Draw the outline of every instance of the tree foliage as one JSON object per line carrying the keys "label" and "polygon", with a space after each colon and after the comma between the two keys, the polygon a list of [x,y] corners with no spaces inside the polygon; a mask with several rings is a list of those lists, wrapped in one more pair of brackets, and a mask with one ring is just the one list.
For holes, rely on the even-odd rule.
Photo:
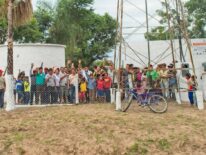
{"label": "tree foliage", "polygon": [[[187,15],[187,21],[185,21],[188,27],[188,32],[190,33],[190,37],[193,38],[205,38],[206,36],[206,9],[205,4],[206,6],[206,1],[202,0],[189,0],[185,5],[185,9],[186,9],[189,15],[188,17]],[[151,30],[148,34],[146,32],[145,34],[145,38],[148,38],[148,36],[150,40],[164,40],[169,39],[169,35],[167,23],[167,14],[165,10],[157,10],[156,12],[161,19],[159,22],[161,26],[156,27],[152,29]],[[177,13],[175,9],[168,6],[169,10],[169,17],[172,24],[171,23],[172,26],[171,27],[174,33],[173,36],[175,40],[178,36],[178,30],[179,26],[177,20]],[[163,1],[162,4],[162,5],[164,9],[166,4]]]}
{"label": "tree foliage", "polygon": [[[111,51],[111,50],[115,44],[116,30],[116,22],[111,16],[107,14],[101,15],[95,13],[92,7],[93,3],[93,0],[58,0],[56,6],[54,7],[47,1],[43,0],[39,0],[37,5],[37,9],[34,11],[34,15],[31,21],[15,29],[14,34],[14,41],[21,43],[33,43],[40,42],[47,43],[62,44],[66,45],[66,54],[67,58],[71,59],[76,63],[80,58],[83,64],[89,65],[95,61],[95,60],[100,59],[107,57],[107,53]],[[1,43],[5,43],[6,30],[0,38]],[[6,29],[7,23],[2,21],[6,20],[4,17],[4,20],[0,21],[0,25]],[[0,30],[0,34],[4,31]]]}
{"label": "tree foliage", "polygon": [[43,38],[43,34],[40,32],[38,23],[36,19],[37,18],[33,18],[25,25],[23,25],[15,29],[14,30],[14,40],[19,43],[31,43],[38,42]]}
{"label": "tree foliage", "polygon": [[116,25],[116,21],[112,17],[107,14],[103,16],[96,14],[92,8],[93,0],[61,0],[58,4],[57,9],[56,16],[53,24],[50,30],[51,35],[49,41],[53,43],[58,43],[67,45],[66,51],[69,58],[76,62],[80,59],[82,59],[82,62],[86,65],[88,65],[95,61],[95,60],[104,58],[110,50],[114,46],[115,42],[116,30],[115,32]]}
{"label": "tree foliage", "polygon": [[206,1],[204,0],[189,0],[185,5],[185,6],[188,10],[189,15],[189,20],[192,26],[191,31],[191,36],[194,38],[205,38],[206,36]]}

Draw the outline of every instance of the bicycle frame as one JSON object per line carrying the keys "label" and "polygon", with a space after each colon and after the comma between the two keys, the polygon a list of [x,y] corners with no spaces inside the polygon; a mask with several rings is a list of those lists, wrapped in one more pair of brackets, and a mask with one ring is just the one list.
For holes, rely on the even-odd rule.
{"label": "bicycle frame", "polygon": [[[151,98],[152,94],[151,92],[150,94],[150,89],[148,89],[146,93],[142,94],[136,94],[138,93],[134,90],[136,89],[129,89],[128,92],[128,94],[132,94],[132,95],[136,100],[136,101],[141,103],[148,104],[148,100],[150,96]],[[139,100],[140,99],[142,100]]]}

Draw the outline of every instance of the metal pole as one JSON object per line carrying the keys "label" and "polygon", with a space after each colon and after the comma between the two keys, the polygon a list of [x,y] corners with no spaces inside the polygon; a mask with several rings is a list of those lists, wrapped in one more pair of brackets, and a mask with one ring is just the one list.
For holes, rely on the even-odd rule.
{"label": "metal pole", "polygon": [[180,57],[180,62],[185,62],[185,58],[183,53],[182,40],[181,24],[181,22],[179,12],[178,4],[178,0],[175,0],[176,4],[177,19],[178,25],[178,37],[179,43]]}
{"label": "metal pole", "polygon": [[120,71],[121,67],[122,51],[123,35],[122,37],[123,32],[122,34],[123,29],[122,31],[123,25],[123,0],[121,0],[121,13],[120,26],[119,35],[120,39],[119,52],[119,61],[118,76],[118,89],[116,93],[116,110],[119,111],[121,110],[121,94],[120,89],[121,77],[121,73]]}
{"label": "metal pole", "polygon": [[118,89],[120,92],[120,81],[121,77],[120,72],[121,65],[122,53],[122,48],[123,38],[122,34],[124,33],[122,33],[123,31],[122,27],[123,29],[123,0],[121,0],[121,12],[120,27],[120,35],[119,33],[120,38],[119,53],[119,69],[118,76],[119,74],[118,79]]}
{"label": "metal pole", "polygon": [[170,20],[169,10],[167,0],[165,0],[166,11],[168,23],[169,32],[170,44],[171,44],[172,56],[174,67],[175,68],[176,68],[175,57],[174,52],[173,37],[172,33],[173,34],[171,27]]}
{"label": "metal pole", "polygon": [[194,61],[192,53],[192,48],[190,47],[192,47],[190,39],[189,41],[189,36],[187,28],[185,22],[186,19],[184,13],[183,5],[181,1],[182,0],[179,0],[180,7],[181,9],[181,13],[183,20],[183,34],[187,44],[187,46],[189,50],[190,59],[192,64],[193,73],[196,78],[196,73],[195,68]]}
{"label": "metal pole", "polygon": [[[145,0],[145,4],[146,14],[146,19],[147,31],[147,35],[149,34],[149,25],[148,12],[148,5],[147,0]],[[147,41],[148,51],[148,67],[150,65],[151,61],[150,48],[150,41],[149,36],[147,36]]]}
{"label": "metal pole", "polygon": [[[117,3],[117,10],[116,25],[116,37],[115,42],[114,57],[114,68],[116,71],[116,64],[117,50],[117,44],[119,36],[118,34],[119,24],[119,13],[120,3],[119,5],[120,1],[121,0],[118,0]],[[113,84],[115,79],[115,74],[113,74]]]}

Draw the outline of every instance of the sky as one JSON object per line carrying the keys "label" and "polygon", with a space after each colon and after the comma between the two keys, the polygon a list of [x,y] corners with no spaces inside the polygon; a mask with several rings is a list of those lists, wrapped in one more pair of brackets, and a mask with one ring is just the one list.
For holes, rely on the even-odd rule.
{"label": "sky", "polygon": [[[128,41],[141,40],[145,40],[144,38],[144,34],[146,31],[146,27],[145,20],[146,22],[145,12],[145,0],[124,0],[124,8],[123,27],[124,27],[123,32],[124,36]],[[96,13],[103,15],[103,14],[108,13],[113,17],[116,18],[117,10],[117,0],[94,0],[94,4],[93,7]],[[150,28],[151,28],[158,25],[158,20],[157,22],[158,17],[155,12],[157,9],[161,9],[162,7],[160,1],[162,0],[148,0],[148,11],[151,16],[150,15],[149,18],[149,22]],[[35,8],[37,1],[38,0],[33,0],[33,5],[35,10]],[[47,1],[52,1],[53,4],[57,0],[49,0]],[[129,36],[128,36],[131,32],[133,34]],[[152,16],[156,18],[155,19],[151,17]],[[138,28],[138,30],[134,30]]]}

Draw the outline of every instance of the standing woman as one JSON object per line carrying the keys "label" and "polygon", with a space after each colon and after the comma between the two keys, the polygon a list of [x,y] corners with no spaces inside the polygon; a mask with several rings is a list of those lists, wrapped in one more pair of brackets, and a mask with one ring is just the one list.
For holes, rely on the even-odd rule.
{"label": "standing woman", "polygon": [[5,80],[3,76],[3,70],[0,70],[0,109],[4,107],[4,96],[6,85]]}
{"label": "standing woman", "polygon": [[75,77],[76,79],[75,75],[76,77],[76,72],[74,68],[71,70],[71,74],[69,76],[69,82],[68,80],[69,84],[69,102],[73,104],[75,101]]}
{"label": "standing woman", "polygon": [[60,70],[58,67],[55,71],[55,75],[54,73],[55,79],[55,103],[59,103],[58,102],[60,103],[61,98],[60,87],[60,79],[61,81],[60,74]]}

